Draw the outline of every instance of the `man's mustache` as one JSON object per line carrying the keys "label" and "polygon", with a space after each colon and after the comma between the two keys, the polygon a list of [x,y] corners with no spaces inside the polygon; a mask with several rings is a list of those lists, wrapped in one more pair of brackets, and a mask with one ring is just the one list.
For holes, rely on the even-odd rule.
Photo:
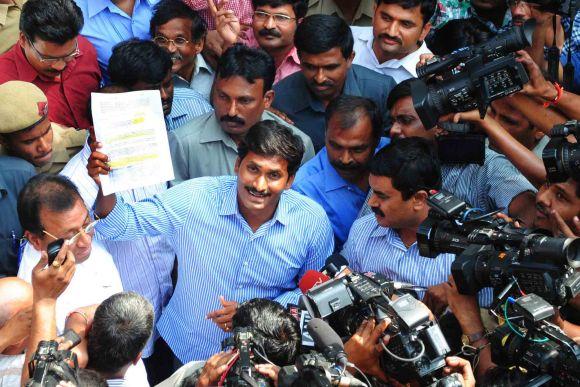
{"label": "man's mustache", "polygon": [[228,122],[235,123],[241,125],[245,125],[245,121],[239,117],[237,116],[233,116],[225,115],[220,118],[221,123],[222,122]]}
{"label": "man's mustache", "polygon": [[391,36],[385,33],[379,34],[378,38],[384,38],[395,41],[399,44],[402,45],[402,40],[400,38]]}
{"label": "man's mustache", "polygon": [[378,207],[373,207],[371,206],[370,208],[375,214],[380,216],[383,217],[385,216],[381,209]]}
{"label": "man's mustache", "polygon": [[274,29],[269,29],[263,28],[265,29],[261,29],[258,33],[259,35],[264,37],[269,36],[279,38],[281,37],[281,33],[278,30]]}
{"label": "man's mustache", "polygon": [[346,171],[356,171],[361,169],[362,165],[359,163],[354,162],[352,163],[345,164],[341,162],[337,161],[330,162],[335,168]]}
{"label": "man's mustache", "polygon": [[249,192],[256,195],[266,197],[271,196],[271,194],[267,191],[259,191],[250,186],[245,186],[245,189]]}

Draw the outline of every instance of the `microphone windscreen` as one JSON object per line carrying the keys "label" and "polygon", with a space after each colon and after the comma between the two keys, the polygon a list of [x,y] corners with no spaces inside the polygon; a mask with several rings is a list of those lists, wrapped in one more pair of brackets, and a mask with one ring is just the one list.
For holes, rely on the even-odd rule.
{"label": "microphone windscreen", "polygon": [[344,350],[344,345],[338,334],[323,320],[318,318],[312,318],[308,324],[307,329],[309,333],[316,345],[318,347],[322,349],[329,347],[338,347]]}
{"label": "microphone windscreen", "polygon": [[315,286],[324,282],[328,281],[330,278],[322,273],[314,270],[308,270],[300,280],[299,283],[299,287],[303,294],[306,294],[309,290]]}
{"label": "microphone windscreen", "polygon": [[337,268],[339,269],[343,266],[347,266],[350,264],[349,263],[346,258],[345,258],[339,253],[333,253],[332,255],[327,258],[325,262],[325,266],[329,266],[327,265],[332,264]]}

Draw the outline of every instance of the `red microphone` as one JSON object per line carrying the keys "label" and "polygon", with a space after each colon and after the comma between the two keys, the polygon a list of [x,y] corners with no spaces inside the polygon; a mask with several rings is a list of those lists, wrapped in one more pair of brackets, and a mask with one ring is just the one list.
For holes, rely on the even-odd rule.
{"label": "red microphone", "polygon": [[303,294],[305,294],[313,287],[329,280],[331,278],[326,275],[317,271],[313,270],[308,270],[300,280],[299,283],[299,287]]}

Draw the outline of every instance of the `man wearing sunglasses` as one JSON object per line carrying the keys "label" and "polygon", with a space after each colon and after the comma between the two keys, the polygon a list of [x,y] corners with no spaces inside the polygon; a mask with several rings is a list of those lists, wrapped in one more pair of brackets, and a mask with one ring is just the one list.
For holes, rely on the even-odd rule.
{"label": "man wearing sunglasses", "polygon": [[83,25],[83,19],[81,11],[72,0],[30,0],[23,6],[20,22],[20,34],[18,43],[0,57],[0,84],[13,80],[20,80],[33,83],[45,93],[51,105],[50,120],[68,127],[85,129],[89,127],[88,114],[88,103],[91,93],[98,88],[101,77],[97,62],[95,48],[84,38],[78,35]]}

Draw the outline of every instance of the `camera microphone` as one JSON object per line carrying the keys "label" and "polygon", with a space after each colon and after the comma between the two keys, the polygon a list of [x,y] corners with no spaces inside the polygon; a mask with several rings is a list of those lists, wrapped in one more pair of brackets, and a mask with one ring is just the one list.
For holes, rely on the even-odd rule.
{"label": "camera microphone", "polygon": [[317,271],[313,270],[308,270],[300,280],[298,285],[302,293],[305,294],[312,288],[316,286],[329,280],[330,278],[326,275]]}
{"label": "camera microphone", "polygon": [[347,357],[344,351],[344,345],[338,335],[324,320],[317,318],[313,318],[308,324],[307,329],[309,333],[316,345],[322,352],[326,358],[336,362],[342,369],[346,368],[348,362]]}
{"label": "camera microphone", "polygon": [[331,278],[340,277],[345,273],[341,273],[343,267],[346,267],[348,269],[349,262],[339,253],[334,253],[325,260],[325,266],[320,270]]}

